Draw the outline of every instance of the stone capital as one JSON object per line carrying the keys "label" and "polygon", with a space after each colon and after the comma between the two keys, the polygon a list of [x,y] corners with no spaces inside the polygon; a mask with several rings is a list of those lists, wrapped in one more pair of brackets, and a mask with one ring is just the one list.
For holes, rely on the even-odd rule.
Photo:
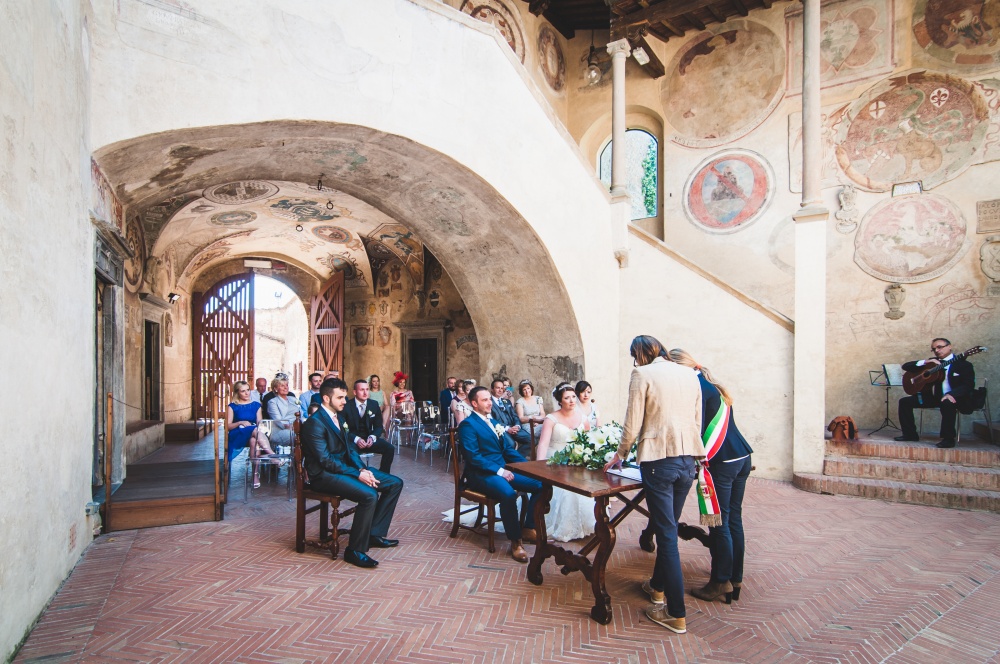
{"label": "stone capital", "polygon": [[802,223],[818,221],[827,221],[830,217],[830,211],[824,205],[811,205],[798,209],[792,216],[795,223]]}
{"label": "stone capital", "polygon": [[631,47],[627,39],[623,38],[607,44],[607,52],[613,57],[621,53],[625,57],[629,56],[631,52]]}

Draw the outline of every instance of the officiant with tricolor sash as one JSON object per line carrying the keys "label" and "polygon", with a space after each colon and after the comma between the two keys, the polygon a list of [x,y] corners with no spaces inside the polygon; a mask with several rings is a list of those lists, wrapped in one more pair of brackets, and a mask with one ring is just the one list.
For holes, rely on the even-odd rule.
{"label": "officiant with tricolor sash", "polygon": [[656,558],[651,579],[641,583],[642,590],[651,598],[652,606],[646,609],[646,615],[652,621],[675,633],[686,633],[686,614],[684,600],[684,584],[677,544],[679,519],[687,496],[698,473],[698,461],[706,456],[701,436],[702,422],[702,402],[699,378],[692,369],[667,361],[665,347],[654,337],[643,335],[633,339],[629,349],[636,368],[631,373],[627,408],[621,443],[605,467],[605,471],[619,467],[635,442],[651,528],[656,538]]}
{"label": "officiant with tricolor sash", "polygon": [[752,468],[751,456],[752,449],[736,425],[733,413],[731,396],[723,385],[718,382],[707,368],[701,365],[688,353],[681,349],[672,349],[667,354],[669,361],[694,369],[698,374],[702,396],[702,436],[706,459],[699,472],[698,493],[702,525],[709,525],[709,546],[711,554],[711,575],[707,585],[690,591],[694,596],[707,601],[722,599],[728,603],[739,598],[743,580],[745,541],[742,517],[742,507],[747,481]]}

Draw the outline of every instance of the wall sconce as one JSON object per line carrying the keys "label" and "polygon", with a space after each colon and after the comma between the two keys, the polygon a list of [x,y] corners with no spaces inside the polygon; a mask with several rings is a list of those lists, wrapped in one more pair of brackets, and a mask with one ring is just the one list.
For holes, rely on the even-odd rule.
{"label": "wall sconce", "polygon": [[594,43],[594,32],[592,29],[592,41],[587,60],[587,69],[584,75],[586,81],[588,85],[595,85],[602,79],[602,72],[598,64],[596,50]]}
{"label": "wall sconce", "polygon": [[648,55],[642,47],[637,47],[631,52],[637,62],[640,66],[644,66],[650,62],[650,59]]}
{"label": "wall sconce", "polygon": [[172,304],[174,303],[180,299],[180,295],[172,292],[168,294],[167,298],[168,302]]}

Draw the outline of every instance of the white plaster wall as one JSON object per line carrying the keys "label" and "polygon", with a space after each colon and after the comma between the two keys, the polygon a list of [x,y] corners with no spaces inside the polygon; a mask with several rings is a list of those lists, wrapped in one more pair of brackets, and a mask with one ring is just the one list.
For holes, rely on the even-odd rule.
{"label": "white plaster wall", "polygon": [[222,0],[199,2],[193,14],[167,14],[137,0],[95,6],[95,61],[92,130],[95,146],[175,128],[286,119],[304,119],[354,123],[401,135],[448,155],[486,180],[520,212],[547,246],[572,301],[584,345],[587,376],[607,391],[618,391],[617,321],[606,313],[618,297],[618,269],[612,253],[608,197],[535,84],[492,29],[447,6],[425,0],[383,0],[361,3],[257,0],[243,3],[238,13]]}
{"label": "white plaster wall", "polygon": [[[623,271],[621,298],[621,339],[617,355],[627,359],[629,345],[636,335],[649,334],[659,339],[668,349],[680,347],[692,354],[699,363],[711,369],[713,376],[733,393],[735,421],[754,450],[753,458],[757,476],[790,481],[792,473],[792,333],[638,237],[630,239],[629,268]],[[623,395],[613,412],[602,404],[602,414],[623,421],[625,406]],[[632,367],[632,362],[621,361],[621,383],[627,386]],[[594,395],[605,403],[606,396]]]}
{"label": "white plaster wall", "polygon": [[[88,215],[89,150],[85,144],[87,93],[82,16],[76,0],[55,1],[13,0],[0,4],[0,116],[4,135],[0,147],[0,256],[0,374],[17,384],[17,392],[31,398],[0,400],[0,418],[19,432],[7,441],[16,454],[7,455],[0,518],[0,660],[6,661],[91,539],[84,508],[90,497],[90,476],[93,438],[94,280],[92,233]],[[62,397],[52,389],[70,385],[70,392]],[[52,394],[57,410],[46,400],[34,396]]]}

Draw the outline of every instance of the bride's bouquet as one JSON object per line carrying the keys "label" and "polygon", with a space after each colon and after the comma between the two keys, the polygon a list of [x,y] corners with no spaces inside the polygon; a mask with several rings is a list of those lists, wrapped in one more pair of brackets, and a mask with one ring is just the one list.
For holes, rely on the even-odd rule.
{"label": "bride's bouquet", "polygon": [[622,433],[622,427],[616,421],[587,431],[580,429],[576,430],[575,437],[564,446],[549,457],[548,464],[583,466],[589,469],[596,470],[602,469],[607,462],[611,460],[621,441]]}

